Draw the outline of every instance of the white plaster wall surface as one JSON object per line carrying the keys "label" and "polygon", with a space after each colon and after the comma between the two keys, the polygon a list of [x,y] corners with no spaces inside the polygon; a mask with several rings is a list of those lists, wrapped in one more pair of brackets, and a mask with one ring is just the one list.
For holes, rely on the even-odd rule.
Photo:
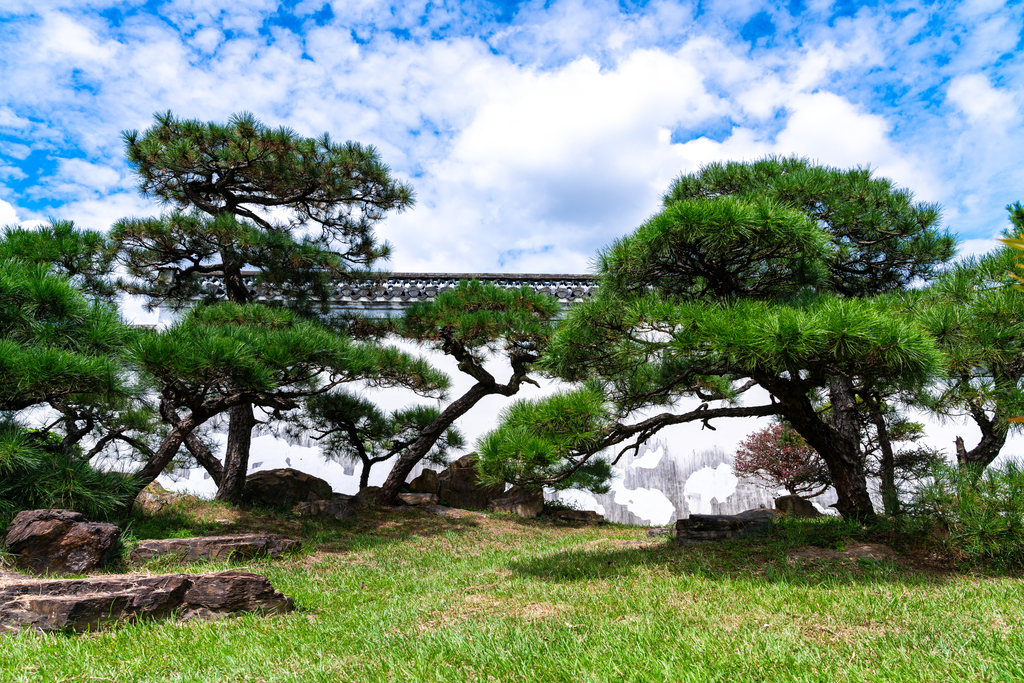
{"label": "white plaster wall surface", "polygon": [[[704,429],[700,422],[674,426],[658,433],[650,442],[641,446],[636,454],[625,453],[616,465],[610,491],[604,495],[580,491],[547,492],[547,497],[601,513],[610,521],[641,525],[668,525],[693,513],[733,514],[750,508],[771,507],[773,499],[783,493],[735,476],[731,469],[737,445],[751,433],[769,424],[769,418],[738,418],[713,421],[714,430]],[[307,439],[297,443],[265,434],[253,440],[249,472],[290,466],[327,479],[336,492],[352,494],[358,490],[359,465],[327,461],[316,444]],[[495,426],[501,410],[513,400],[548,395],[560,386],[556,381],[539,378],[540,387],[527,386],[513,399],[497,396],[487,397],[455,423],[465,434],[468,453],[479,437]],[[971,447],[980,437],[980,432],[967,420],[939,422],[920,412],[914,418],[926,424],[926,443],[950,452],[956,435],[962,435]],[[204,471],[196,468],[159,479],[165,487],[211,497],[216,489]],[[473,381],[458,371],[453,359],[415,345],[399,342],[401,348],[424,355],[454,378],[450,398],[458,397],[470,387]],[[432,402],[402,390],[364,390],[364,395],[390,410],[411,404]],[[1008,443],[1000,460],[1024,453],[1024,437],[1014,435]],[[381,463],[372,468],[371,485],[383,484],[391,463]],[[499,381],[506,381],[511,368],[498,361],[487,364]],[[753,389],[744,400],[753,406],[769,399],[764,393]],[[813,501],[824,511],[837,499],[831,491]],[[699,402],[680,402],[679,412],[695,408]],[[222,454],[225,438],[217,438]],[[422,472],[422,465],[414,470],[410,478]],[[619,452],[611,451],[605,457],[614,458]],[[434,401],[441,408],[445,403]]]}

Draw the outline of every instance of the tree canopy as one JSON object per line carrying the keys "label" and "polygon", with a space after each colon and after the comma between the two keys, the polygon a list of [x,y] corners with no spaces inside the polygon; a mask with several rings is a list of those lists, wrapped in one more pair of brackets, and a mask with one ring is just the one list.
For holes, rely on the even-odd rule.
{"label": "tree canopy", "polygon": [[[537,383],[529,375],[549,340],[559,308],[558,302],[550,296],[539,294],[528,288],[506,289],[477,281],[467,281],[447,291],[439,292],[434,300],[411,306],[393,328],[402,337],[436,349],[456,360],[460,371],[473,378],[474,384],[462,395],[449,402],[433,421],[420,428],[419,433],[397,459],[378,496],[378,503],[391,505],[414,466],[425,457],[456,420],[488,395],[514,396],[524,383]],[[508,381],[500,382],[486,365],[496,355],[512,366]]]}
{"label": "tree canopy", "polygon": [[[81,427],[64,418],[41,428],[27,428],[18,421],[18,412],[28,408],[49,406],[63,411],[68,405],[106,411],[118,400],[128,379],[122,352],[136,334],[122,322],[116,311],[107,303],[90,301],[65,278],[52,272],[47,265],[8,258],[0,261],[0,526],[20,509],[58,506],[81,510],[95,516],[108,516],[124,501],[131,488],[131,479],[116,473],[103,473],[91,467],[88,461],[112,440],[100,441],[89,451],[82,450],[82,439],[93,432],[94,422]],[[0,253],[16,253],[20,247],[0,240]]]}
{"label": "tree canopy", "polygon": [[[390,211],[400,211],[414,203],[411,188],[393,178],[374,148],[351,142],[337,144],[327,134],[308,139],[287,128],[269,128],[247,112],[233,116],[226,124],[179,119],[168,112],[155,115],[155,124],[144,132],[130,131],[123,133],[127,156],[144,196],[156,198],[170,209],[157,217],[129,218],[118,221],[110,234],[119,260],[130,276],[120,283],[125,291],[147,297],[151,305],[187,306],[200,299],[211,303],[222,298],[237,304],[270,303],[308,312],[326,308],[340,279],[364,277],[371,266],[390,251],[375,238],[374,227]],[[237,501],[240,497],[248,462],[252,429],[257,421],[252,404],[244,401],[231,405],[228,443],[222,468],[187,441],[195,456],[208,461],[219,481],[218,498]],[[282,361],[290,350],[281,346]],[[415,389],[418,377],[407,378]]]}
{"label": "tree canopy", "polygon": [[[630,440],[633,449],[664,426],[733,416],[779,416],[785,419],[827,463],[843,514],[866,519],[874,514],[867,488],[862,444],[864,425],[858,403],[875,401],[891,390],[921,386],[941,371],[943,356],[931,336],[917,321],[897,314],[891,295],[932,274],[953,255],[954,238],[939,229],[937,207],[914,202],[911,193],[863,169],[843,170],[814,165],[803,159],[773,157],[750,163],[713,164],[677,179],[666,195],[663,210],[598,255],[599,295],[575,307],[553,336],[540,365],[552,375],[599,390],[607,402],[596,437],[573,449],[562,465],[564,476],[570,476],[602,449]],[[700,407],[683,413],[663,412],[634,422],[636,415],[676,405],[682,398],[699,399]],[[743,406],[742,397],[755,385],[768,392],[770,402]]]}

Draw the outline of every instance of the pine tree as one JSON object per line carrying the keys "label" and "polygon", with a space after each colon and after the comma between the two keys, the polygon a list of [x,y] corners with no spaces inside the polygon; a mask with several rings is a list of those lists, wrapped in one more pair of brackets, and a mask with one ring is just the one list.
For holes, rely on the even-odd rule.
{"label": "pine tree", "polygon": [[[423,425],[395,462],[376,499],[379,504],[388,505],[393,503],[414,466],[429,455],[457,419],[486,397],[491,395],[512,396],[518,393],[524,383],[538,384],[529,375],[550,338],[559,309],[559,303],[550,296],[539,294],[526,287],[517,290],[503,289],[495,285],[469,281],[439,293],[434,300],[412,306],[397,323],[396,330],[403,337],[431,347],[455,359],[461,372],[473,377],[474,383],[466,392],[449,403],[428,423]],[[512,367],[508,381],[500,382],[485,365],[496,356],[503,358]]]}
{"label": "pine tree", "polygon": [[[629,440],[633,449],[666,425],[736,416],[778,416],[784,418],[827,463],[842,514],[858,518],[873,517],[861,444],[865,429],[858,403],[891,391],[922,386],[939,372],[943,358],[930,335],[915,321],[902,315],[890,296],[929,276],[954,254],[954,239],[938,229],[938,208],[914,202],[911,194],[863,169],[837,170],[794,158],[769,158],[751,163],[712,164],[677,180],[665,197],[663,210],[599,254],[599,295],[575,307],[555,335],[540,366],[566,380],[586,383],[608,401],[600,428],[584,447],[571,449],[562,468],[567,477],[597,451]],[[684,397],[703,401],[698,409],[682,414],[663,412],[634,423],[628,419],[641,412],[672,405]],[[770,403],[739,406],[742,395],[757,385],[771,394]],[[826,416],[818,408],[823,395],[831,406]]]}
{"label": "pine tree", "polygon": [[[181,120],[169,112],[156,115],[154,125],[144,132],[124,132],[127,155],[143,196],[157,198],[171,209],[158,217],[119,220],[111,234],[119,259],[131,277],[120,284],[125,291],[147,297],[152,305],[186,306],[196,300],[222,297],[239,305],[264,301],[266,294],[295,308],[325,308],[339,280],[365,276],[367,269],[390,252],[388,245],[377,243],[373,228],[390,211],[400,211],[414,203],[411,188],[393,179],[374,148],[351,142],[336,144],[326,135],[307,139],[286,128],[270,129],[249,114],[237,114],[226,124]],[[247,469],[252,429],[256,421],[251,403],[242,401],[230,407],[229,438],[217,498],[238,501]],[[223,293],[210,289],[212,277],[222,283]]]}
{"label": "pine tree", "polygon": [[[1008,285],[1008,275],[1015,269],[1018,252],[1009,247],[1023,243],[1008,237],[1005,246],[987,255],[962,259],[947,271],[928,289],[906,293],[904,304],[908,312],[919,317],[938,341],[947,357],[945,380],[919,395],[918,400],[940,418],[969,417],[981,432],[981,440],[968,450],[962,437],[957,437],[955,447],[958,463],[979,473],[998,457],[1009,435],[1024,428],[1014,417],[1024,415],[1024,315],[1024,291]],[[1024,232],[1024,207],[1017,203],[1007,207],[1014,231]]]}

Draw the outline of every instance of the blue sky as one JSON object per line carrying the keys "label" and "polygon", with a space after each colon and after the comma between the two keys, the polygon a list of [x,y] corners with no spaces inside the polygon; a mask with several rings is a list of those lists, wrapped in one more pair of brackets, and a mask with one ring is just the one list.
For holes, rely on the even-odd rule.
{"label": "blue sky", "polygon": [[379,233],[395,246],[391,269],[406,271],[584,272],[597,249],[632,229],[658,208],[660,197],[674,177],[712,161],[794,153],[842,167],[868,165],[944,208],[945,224],[963,238],[966,251],[983,251],[1007,224],[1005,204],[1024,199],[1024,56],[1024,10],[1020,2],[866,2],[795,0],[773,5],[753,2],[508,2],[392,4],[367,0],[285,2],[206,0],[60,2],[4,0],[0,19],[0,225],[59,217],[102,230],[122,216],[155,214],[161,208],[138,196],[122,155],[121,130],[147,128],[154,112],[170,109],[180,116],[223,121],[237,111],[249,110],[269,124],[376,145],[388,165],[417,189],[418,206],[383,223]]}

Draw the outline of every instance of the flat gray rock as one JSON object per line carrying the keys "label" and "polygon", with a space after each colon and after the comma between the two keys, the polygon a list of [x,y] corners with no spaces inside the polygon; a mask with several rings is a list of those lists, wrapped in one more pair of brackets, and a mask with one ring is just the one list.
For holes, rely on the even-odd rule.
{"label": "flat gray rock", "polygon": [[173,556],[185,562],[209,560],[220,561],[236,560],[241,561],[263,556],[277,557],[300,546],[298,541],[276,534],[240,534],[231,535],[174,539],[146,540],[140,542],[130,553],[129,560],[134,563],[141,563],[158,557]]}
{"label": "flat gray rock", "polygon": [[215,619],[246,612],[283,613],[295,609],[292,599],[275,590],[266,577],[246,571],[227,571],[200,575],[171,574],[155,576],[139,575],[110,575],[85,579],[45,580],[10,574],[0,575],[0,633],[13,633],[24,629],[73,633],[99,630],[112,624],[147,619]]}
{"label": "flat gray rock", "polygon": [[423,505],[438,505],[438,497],[436,494],[428,493],[400,493],[397,498],[405,504],[410,506]]}
{"label": "flat gray rock", "polygon": [[743,537],[765,535],[770,531],[774,522],[780,515],[777,511],[769,509],[746,510],[736,515],[712,515],[692,514],[686,519],[676,520],[676,542],[681,545],[689,545],[711,541],[717,541]]}

